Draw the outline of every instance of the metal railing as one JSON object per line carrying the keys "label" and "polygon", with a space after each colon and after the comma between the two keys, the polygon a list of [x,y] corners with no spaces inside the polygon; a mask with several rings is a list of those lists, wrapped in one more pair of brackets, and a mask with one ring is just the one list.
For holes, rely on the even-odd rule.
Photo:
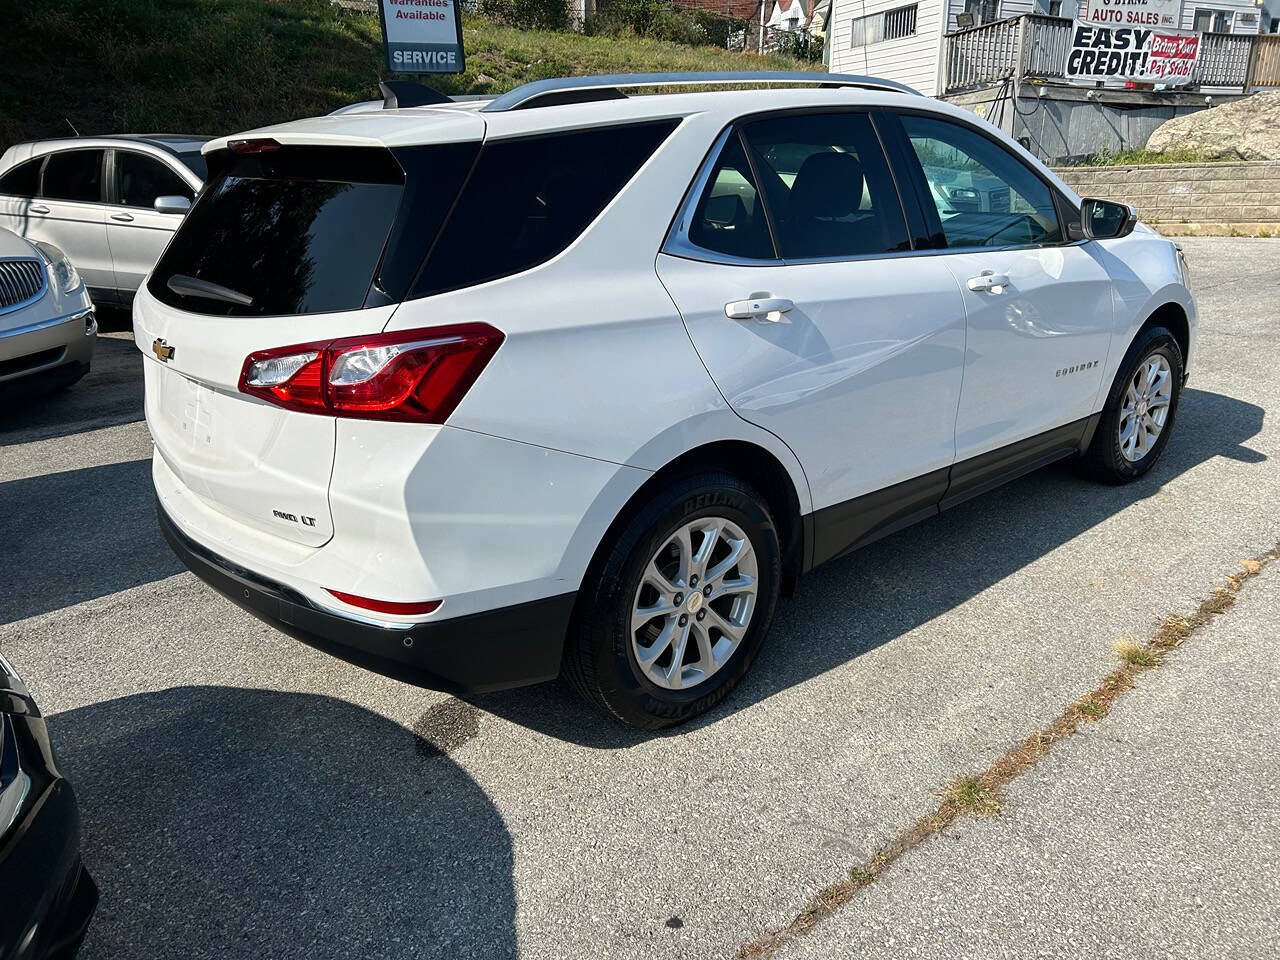
{"label": "metal railing", "polygon": [[[943,89],[946,94],[996,84],[1008,79],[1063,80],[1071,39],[1071,19],[1027,14],[956,31],[945,36]],[[1247,90],[1257,86],[1280,86],[1280,36],[1203,33],[1193,85]]]}

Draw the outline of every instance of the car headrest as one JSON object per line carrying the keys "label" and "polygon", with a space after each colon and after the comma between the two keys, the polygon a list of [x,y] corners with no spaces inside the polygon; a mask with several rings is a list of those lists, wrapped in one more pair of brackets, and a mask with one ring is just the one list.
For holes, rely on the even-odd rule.
{"label": "car headrest", "polygon": [[788,203],[789,218],[844,217],[858,210],[863,196],[864,180],[862,167],[855,155],[839,152],[819,152],[807,157],[797,173],[792,186]]}

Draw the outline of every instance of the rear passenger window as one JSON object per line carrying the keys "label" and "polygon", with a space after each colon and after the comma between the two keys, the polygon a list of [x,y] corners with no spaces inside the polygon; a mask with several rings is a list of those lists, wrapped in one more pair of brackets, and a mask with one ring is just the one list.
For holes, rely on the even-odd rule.
{"label": "rear passenger window", "polygon": [[1054,244],[1064,240],[1050,188],[1035,172],[1002,147],[979,132],[953,122],[915,115],[904,115],[900,118],[923,170],[927,187],[940,219],[948,247],[973,247]]}
{"label": "rear passenger window", "polygon": [[29,198],[37,196],[39,188],[39,179],[40,167],[44,158],[40,157],[23,162],[0,177],[0,194]]}
{"label": "rear passenger window", "polygon": [[783,260],[845,257],[888,253],[911,249],[898,193],[869,117],[861,113],[834,114],[781,116],[749,123],[743,129],[766,201],[772,213]]}
{"label": "rear passenger window", "polygon": [[759,198],[755,180],[737,133],[728,139],[709,177],[702,196],[690,220],[688,238],[691,243],[704,249],[735,257],[750,259],[775,259],[775,253],[765,212]]}
{"label": "rear passenger window", "polygon": [[553,258],[578,238],[674,129],[674,120],[491,142],[483,146],[472,172],[426,262],[412,295],[420,297],[469,286],[521,272]]}
{"label": "rear passenger window", "polygon": [[71,150],[50,155],[44,170],[41,196],[48,199],[77,201],[97,203],[101,201],[101,186],[102,164],[104,152],[100,150]]}

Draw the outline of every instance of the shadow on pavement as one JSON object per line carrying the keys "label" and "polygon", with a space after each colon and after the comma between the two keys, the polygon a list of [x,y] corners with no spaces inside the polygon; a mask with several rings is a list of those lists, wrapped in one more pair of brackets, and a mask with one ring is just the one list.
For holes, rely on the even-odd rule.
{"label": "shadow on pavement", "polygon": [[0,623],[11,622],[168,577],[186,570],[164,541],[156,522],[150,460],[136,460],[54,473],[0,484]]}
{"label": "shadow on pavement", "polygon": [[311,960],[384,957],[499,958],[516,956],[511,842],[501,816],[479,787],[450,759],[422,750],[416,735],[372,712],[329,697],[221,687],[189,687],[142,694],[62,713],[49,719],[50,733],[81,804],[84,859],[101,888],[101,901],[80,958],[296,957]]}
{"label": "shadow on pavement", "polygon": [[72,435],[95,429],[138,421],[144,419],[142,359],[131,338],[98,337],[90,373],[74,385],[51,393],[46,392],[38,375],[4,384],[0,392],[0,447]]}
{"label": "shadow on pavement", "polygon": [[[1225,395],[1189,389],[1183,393],[1170,443],[1158,465],[1142,479],[1126,486],[1108,486],[1078,477],[1068,463],[1042,470],[822,567],[802,579],[795,599],[779,603],[770,637],[747,676],[722,705],[693,724],[704,726],[832,669],[941,615],[1133,504],[1157,493],[1165,483],[1217,456],[1252,464],[1267,458],[1244,445],[1263,428],[1263,408]],[[555,684],[472,697],[470,701],[485,710],[545,734],[590,747],[619,748],[665,734],[632,730],[602,720],[598,712]]]}

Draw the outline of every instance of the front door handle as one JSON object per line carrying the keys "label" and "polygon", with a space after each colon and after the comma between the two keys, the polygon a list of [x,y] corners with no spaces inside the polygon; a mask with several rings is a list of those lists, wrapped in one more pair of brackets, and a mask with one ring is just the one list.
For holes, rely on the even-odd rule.
{"label": "front door handle", "polygon": [[989,292],[997,295],[1003,293],[1003,288],[1009,285],[1010,281],[1007,275],[996,274],[989,270],[984,270],[980,276],[970,278],[967,282],[968,289],[975,292]]}
{"label": "front door handle", "polygon": [[781,316],[794,308],[794,302],[785,298],[764,297],[726,303],[724,312],[728,318],[738,320],[754,319],[769,322],[784,322]]}
{"label": "front door handle", "polygon": [[30,213],[41,215],[45,215],[50,212],[50,208],[41,204],[36,204],[28,208]]}
{"label": "front door handle", "polygon": [[130,214],[121,212],[122,213],[114,213],[110,215],[111,219],[121,222],[133,222],[134,218]]}

